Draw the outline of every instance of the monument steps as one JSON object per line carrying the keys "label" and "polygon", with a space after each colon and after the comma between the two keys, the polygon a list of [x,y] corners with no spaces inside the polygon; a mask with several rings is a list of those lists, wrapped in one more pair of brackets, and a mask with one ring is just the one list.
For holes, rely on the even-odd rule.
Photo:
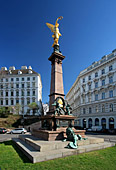
{"label": "monument steps", "polygon": [[30,135],[20,135],[19,138],[14,138],[12,139],[16,144],[22,151],[33,163],[45,161],[53,159],[60,158],[67,156],[74,155],[91,151],[102,149],[109,147],[115,146],[115,143],[105,142],[104,143],[104,139],[100,138],[87,137],[89,138],[86,140],[78,141],[78,148],[76,149],[70,149],[66,148],[66,147],[69,142],[69,141],[64,142],[60,141],[46,141],[40,140]]}

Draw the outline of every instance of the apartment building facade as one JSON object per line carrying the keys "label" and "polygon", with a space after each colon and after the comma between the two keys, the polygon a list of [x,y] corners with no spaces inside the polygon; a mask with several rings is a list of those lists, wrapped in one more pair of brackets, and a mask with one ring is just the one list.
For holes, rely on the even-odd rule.
{"label": "apartment building facade", "polygon": [[72,107],[73,111],[73,113],[77,118],[75,121],[75,125],[78,126],[85,128],[89,128],[94,125],[97,126],[102,126],[103,129],[116,129],[116,50],[113,50],[111,54],[102,57],[99,61],[92,63],[89,67],[82,71],[80,73],[73,85],[69,91],[66,96],[66,98]]}
{"label": "apartment building facade", "polygon": [[21,69],[15,69],[14,65],[13,67],[9,67],[9,69],[5,68],[7,67],[2,67],[0,71],[0,106],[4,106],[7,107],[12,106],[12,108],[14,108],[14,113],[15,111],[15,107],[14,107],[16,104],[20,104],[21,105],[20,114],[32,114],[32,111],[29,111],[29,109],[28,105],[33,102],[35,102],[40,106],[41,106],[42,94],[42,85],[41,78],[40,74],[34,71],[30,65],[28,69],[27,66],[22,66]]}

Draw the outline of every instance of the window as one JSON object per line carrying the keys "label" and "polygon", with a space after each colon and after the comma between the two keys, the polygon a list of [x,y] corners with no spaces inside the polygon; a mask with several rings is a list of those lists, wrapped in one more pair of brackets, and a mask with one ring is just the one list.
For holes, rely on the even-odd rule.
{"label": "window", "polygon": [[11,101],[11,105],[14,105],[14,102],[12,98]]}
{"label": "window", "polygon": [[89,75],[88,80],[91,80],[91,75]]}
{"label": "window", "polygon": [[6,105],[8,105],[8,99],[6,99]]}
{"label": "window", "polygon": [[21,104],[24,105],[24,99],[22,97],[21,102]]}
{"label": "window", "polygon": [[19,78],[16,78],[16,81],[19,81]]}
{"label": "window", "polygon": [[33,88],[35,88],[35,82],[32,83]]}
{"label": "window", "polygon": [[105,69],[102,69],[102,75],[105,74]]}
{"label": "window", "polygon": [[83,97],[82,100],[83,98],[83,103],[85,103],[85,96],[83,96]]}
{"label": "window", "polygon": [[1,82],[3,82],[3,79],[1,79]]}
{"label": "window", "polygon": [[33,96],[35,96],[35,90],[33,90]]}
{"label": "window", "polygon": [[30,104],[30,98],[27,98],[27,105]]}
{"label": "window", "polygon": [[98,106],[95,107],[95,112],[98,113]]}
{"label": "window", "polygon": [[83,114],[86,114],[86,111],[84,107],[83,110]]}
{"label": "window", "polygon": [[109,93],[109,97],[112,98],[113,96],[113,90],[110,90]]}
{"label": "window", "polygon": [[6,86],[6,89],[8,89],[8,84],[4,85]]}
{"label": "window", "polygon": [[3,100],[1,100],[1,105],[3,105]]}
{"label": "window", "polygon": [[88,85],[89,90],[91,90],[91,84]]}
{"label": "window", "polygon": [[22,81],[24,81],[24,78],[22,78]]}
{"label": "window", "polygon": [[24,84],[22,84],[22,88],[24,88]]}
{"label": "window", "polygon": [[98,77],[98,72],[96,72],[95,75],[95,77]]}
{"label": "window", "polygon": [[16,96],[19,96],[19,91],[16,91]]}
{"label": "window", "polygon": [[3,87],[3,85],[1,85],[1,90]]}
{"label": "window", "polygon": [[32,102],[35,102],[35,98],[32,98]]}
{"label": "window", "polygon": [[6,96],[8,96],[8,92],[6,92]]}
{"label": "window", "polygon": [[11,78],[11,82],[12,81],[15,79]]}
{"label": "window", "polygon": [[102,86],[106,85],[105,84],[105,79],[103,79],[102,82]]}
{"label": "window", "polygon": [[111,64],[109,67],[109,71],[112,71],[113,70],[113,66]]}
{"label": "window", "polygon": [[88,102],[91,102],[91,94],[89,94],[88,98]]}
{"label": "window", "polygon": [[35,80],[35,77],[33,77],[33,80]]}
{"label": "window", "polygon": [[85,83],[85,78],[83,78],[83,83]]}
{"label": "window", "polygon": [[6,79],[6,82],[8,82],[8,79]]}
{"label": "window", "polygon": [[85,92],[85,86],[83,86],[83,92]]}
{"label": "window", "polygon": [[3,91],[1,91],[1,96],[3,96]]}
{"label": "window", "polygon": [[30,77],[27,77],[27,81],[30,81]]}
{"label": "window", "polygon": [[27,88],[30,88],[30,83],[28,81],[27,86]]}
{"label": "window", "polygon": [[113,104],[110,104],[109,107],[109,111],[112,112],[113,112]]}
{"label": "window", "polygon": [[11,88],[13,88],[13,83],[11,83]]}
{"label": "window", "polygon": [[95,88],[98,88],[98,82],[95,82]]}
{"label": "window", "polygon": [[27,96],[30,96],[30,91],[27,91]]}
{"label": "window", "polygon": [[11,96],[13,96],[13,91],[11,91]]}
{"label": "window", "polygon": [[95,94],[95,101],[99,100],[98,99],[98,94]]}
{"label": "window", "polygon": [[102,99],[105,99],[105,92],[102,92]]}
{"label": "window", "polygon": [[19,84],[16,84],[16,88],[19,88]]}
{"label": "window", "polygon": [[110,76],[109,79],[109,83],[113,83],[113,76]]}
{"label": "window", "polygon": [[89,114],[93,113],[92,112],[92,110],[90,106],[89,108]]}
{"label": "window", "polygon": [[21,94],[23,97],[24,95],[24,91],[22,89]]}
{"label": "window", "polygon": [[19,99],[16,99],[16,104],[20,103],[19,102]]}
{"label": "window", "polygon": [[102,108],[102,112],[105,112],[105,105],[103,103]]}
{"label": "window", "polygon": [[99,126],[99,119],[97,117],[95,120],[95,126]]}

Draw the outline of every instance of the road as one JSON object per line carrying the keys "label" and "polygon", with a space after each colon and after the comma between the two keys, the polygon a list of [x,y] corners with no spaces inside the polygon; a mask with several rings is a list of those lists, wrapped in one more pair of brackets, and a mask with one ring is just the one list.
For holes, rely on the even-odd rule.
{"label": "road", "polygon": [[102,134],[98,133],[87,132],[86,135],[89,136],[101,138],[104,138],[105,141],[113,142],[116,143],[116,135],[112,134],[104,134],[100,133]]}
{"label": "road", "polygon": [[0,134],[0,142],[11,140],[12,138],[16,138],[20,135],[18,134]]}

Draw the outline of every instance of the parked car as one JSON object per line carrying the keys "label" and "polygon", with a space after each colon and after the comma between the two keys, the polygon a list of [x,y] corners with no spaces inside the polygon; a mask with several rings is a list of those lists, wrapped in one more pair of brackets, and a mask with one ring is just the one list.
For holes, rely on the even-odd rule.
{"label": "parked car", "polygon": [[5,133],[8,131],[4,128],[0,128],[0,133],[4,134]]}
{"label": "parked car", "polygon": [[102,131],[102,126],[92,126],[92,127],[87,129],[87,131],[90,131],[88,132],[93,131],[98,131],[96,132],[101,131]]}
{"label": "parked car", "polygon": [[27,132],[27,130],[23,128],[17,128],[12,130],[8,133],[15,134],[23,134]]}

